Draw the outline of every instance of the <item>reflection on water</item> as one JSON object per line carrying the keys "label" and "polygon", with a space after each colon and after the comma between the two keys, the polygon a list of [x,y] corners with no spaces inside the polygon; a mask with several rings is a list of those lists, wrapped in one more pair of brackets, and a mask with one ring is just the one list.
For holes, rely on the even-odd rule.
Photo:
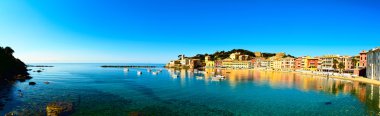
{"label": "reflection on water", "polygon": [[187,71],[183,69],[180,71],[173,69],[168,69],[168,71],[172,73],[169,74],[175,74],[175,72],[181,72],[181,81],[187,81],[183,78],[187,77],[191,77],[194,75],[202,75],[206,78],[203,79],[206,83],[210,82],[210,78],[216,75],[223,75],[227,77],[227,80],[225,80],[231,88],[233,88],[240,83],[248,82],[252,82],[261,85],[268,85],[272,88],[275,89],[294,88],[304,92],[313,91],[318,91],[333,95],[344,94],[348,94],[357,97],[361,102],[365,104],[369,115],[378,115],[380,111],[380,86],[376,85],[357,82],[324,77],[319,76],[309,75],[292,72],[261,71],[257,70],[233,69],[216,69],[208,68],[203,72],[197,72],[191,69]]}
{"label": "reflection on water", "polygon": [[[17,83],[8,87],[1,87],[0,92],[0,116],[12,111],[16,111],[26,114],[36,115],[45,114],[46,105],[51,102],[68,102],[73,104],[74,111],[69,115],[186,115],[272,115],[339,115],[343,114],[354,115],[377,115],[380,107],[379,100],[380,91],[378,86],[329,78],[298,74],[298,73],[249,70],[208,69],[202,70],[169,69],[153,68],[149,72],[144,68],[131,68],[127,71],[116,68],[100,68],[101,64],[59,64],[52,68],[46,68],[45,72],[41,73],[30,72],[34,79],[30,80],[38,84],[34,86],[29,86],[28,82],[22,83]],[[226,79],[216,80],[212,78],[218,75],[224,75]],[[18,90],[22,91],[23,95],[21,98],[18,94]],[[142,75],[137,75],[138,70],[142,72]],[[44,84],[47,80],[51,84]],[[152,73],[159,71],[156,75]]]}

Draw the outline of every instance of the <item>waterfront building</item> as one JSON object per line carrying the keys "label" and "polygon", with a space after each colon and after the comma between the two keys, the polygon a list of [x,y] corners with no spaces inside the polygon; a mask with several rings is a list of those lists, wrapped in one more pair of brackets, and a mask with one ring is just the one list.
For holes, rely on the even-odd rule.
{"label": "waterfront building", "polygon": [[211,60],[211,57],[209,56],[205,56],[205,62],[206,66],[204,67],[209,68],[214,68],[215,66],[215,62]]}
{"label": "waterfront building", "polygon": [[280,60],[274,60],[273,63],[273,69],[277,71],[281,71],[282,69],[282,61]]}
{"label": "waterfront building", "polygon": [[183,55],[179,55],[180,59],[180,62],[182,66],[184,66],[188,64],[189,64],[189,59],[184,56],[186,55],[181,54]]}
{"label": "waterfront building", "polygon": [[268,59],[266,60],[261,61],[260,66],[261,69],[270,69],[270,61]]}
{"label": "waterfront building", "polygon": [[215,67],[222,67],[223,65],[222,64],[223,60],[218,59],[214,61],[215,65],[214,63]]}
{"label": "waterfront building", "polygon": [[343,58],[343,63],[345,67],[344,70],[349,71],[351,72],[354,66],[352,63],[352,61],[353,57],[351,56],[345,56],[341,57]]}
{"label": "waterfront building", "polygon": [[305,65],[306,63],[305,68],[306,66],[305,70],[314,71],[316,71],[318,66],[318,58],[314,58],[308,57],[306,60]]}
{"label": "waterfront building", "polygon": [[169,62],[166,66],[167,67],[177,67],[181,66],[181,64],[179,60],[173,60]]}
{"label": "waterfront building", "polygon": [[229,59],[225,59],[224,61],[223,59],[222,66],[222,67],[227,68],[250,68],[251,66],[251,61],[242,61]]}
{"label": "waterfront building", "polygon": [[359,53],[359,59],[360,57],[359,61],[359,65],[358,68],[365,68],[367,65],[367,51],[363,50],[363,51]]}
{"label": "waterfront building", "polygon": [[273,70],[275,67],[275,62],[274,61],[276,60],[276,56],[272,56],[274,57],[270,57],[268,60],[269,67],[266,69],[270,69]]}
{"label": "waterfront building", "polygon": [[189,64],[185,65],[188,66],[193,69],[194,68],[202,67],[202,63],[200,59],[189,59]]}
{"label": "waterfront building", "polygon": [[290,57],[285,57],[287,58],[282,58],[281,61],[281,69],[284,71],[290,71],[294,70],[295,66],[295,59]]}
{"label": "waterfront building", "polygon": [[251,62],[249,59],[248,61],[249,57],[248,55],[244,55],[238,52],[230,54],[229,58],[223,60],[222,63],[222,67],[227,68],[251,68]]}
{"label": "waterfront building", "polygon": [[313,58],[319,59],[318,60],[317,67],[317,71],[322,71],[322,62],[321,57],[317,56]]}
{"label": "waterfront building", "polygon": [[262,68],[262,65],[260,65],[264,62],[262,61],[265,61],[265,58],[261,57],[256,57],[252,59],[251,62],[252,68]]}
{"label": "waterfront building", "polygon": [[369,50],[366,57],[367,59],[367,64],[366,62],[367,66],[366,71],[367,78],[376,80],[380,80],[380,47],[379,47],[377,48],[376,48]]}
{"label": "waterfront building", "polygon": [[301,66],[302,61],[302,57],[297,57],[299,58],[296,58],[294,62],[294,66],[295,70],[299,70],[302,69],[302,64]]}
{"label": "waterfront building", "polygon": [[[333,71],[335,70],[333,66],[335,64],[333,63],[335,59],[338,59],[339,55],[325,55],[320,58],[322,61],[322,65],[321,67],[322,71],[328,72],[329,71]],[[337,63],[336,65],[338,65]]]}

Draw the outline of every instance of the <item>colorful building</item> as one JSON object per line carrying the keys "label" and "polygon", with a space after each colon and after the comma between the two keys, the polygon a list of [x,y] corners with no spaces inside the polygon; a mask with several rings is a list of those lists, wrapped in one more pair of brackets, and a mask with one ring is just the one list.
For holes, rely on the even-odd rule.
{"label": "colorful building", "polygon": [[291,71],[295,69],[295,59],[290,57],[285,57],[287,58],[282,58],[281,61],[281,69],[284,71]]}
{"label": "colorful building", "polygon": [[303,68],[302,63],[302,57],[299,57],[295,59],[294,62],[294,66],[295,70],[301,70]]}
{"label": "colorful building", "polygon": [[227,68],[251,68],[251,61],[240,61],[236,60],[226,59],[227,60],[223,60],[222,65],[222,67]]}
{"label": "colorful building", "polygon": [[306,60],[306,64],[305,62],[306,66],[305,70],[314,71],[316,71],[318,67],[318,60],[320,59],[316,58],[307,58]]}
{"label": "colorful building", "polygon": [[363,50],[363,51],[359,53],[359,59],[360,57],[359,63],[359,67],[357,68],[365,68],[367,65],[367,51]]}
{"label": "colorful building", "polygon": [[[335,60],[340,56],[338,55],[325,55],[320,58],[322,61],[322,63],[321,70],[325,72],[333,71],[336,69],[332,66],[334,66],[334,60]],[[336,65],[338,65],[337,63]]]}
{"label": "colorful building", "polygon": [[215,62],[211,60],[211,57],[209,56],[205,56],[205,65],[206,63],[205,67],[208,68],[214,68],[215,66]]}

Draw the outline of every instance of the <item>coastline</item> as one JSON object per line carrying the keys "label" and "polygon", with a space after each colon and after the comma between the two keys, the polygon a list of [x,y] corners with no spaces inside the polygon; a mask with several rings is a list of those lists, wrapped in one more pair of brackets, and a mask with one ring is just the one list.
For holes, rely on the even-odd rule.
{"label": "coastline", "polygon": [[[291,71],[279,71],[271,70],[255,69],[234,69],[237,70],[248,70],[263,71],[280,72],[290,73],[294,73],[308,75],[315,76],[323,78],[332,78],[346,80],[359,82],[371,84],[378,85],[380,86],[380,81],[374,80],[359,76],[355,77],[347,77],[336,75],[331,75],[327,77],[327,75],[317,74],[311,72],[307,72]],[[232,69],[230,68],[214,68],[217,69]]]}

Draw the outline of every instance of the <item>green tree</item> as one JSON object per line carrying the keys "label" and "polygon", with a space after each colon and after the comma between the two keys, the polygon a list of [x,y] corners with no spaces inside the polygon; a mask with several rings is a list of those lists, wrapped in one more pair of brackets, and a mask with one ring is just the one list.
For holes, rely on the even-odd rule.
{"label": "green tree", "polygon": [[337,68],[337,64],[340,63],[335,59],[333,59],[333,67],[336,71]]}
{"label": "green tree", "polygon": [[338,66],[339,70],[340,68],[340,73],[342,73],[342,72],[345,67],[345,66],[341,61]]}
{"label": "green tree", "polygon": [[357,65],[358,60],[354,58],[352,58],[351,61],[353,65],[353,68],[356,68],[356,63]]}

